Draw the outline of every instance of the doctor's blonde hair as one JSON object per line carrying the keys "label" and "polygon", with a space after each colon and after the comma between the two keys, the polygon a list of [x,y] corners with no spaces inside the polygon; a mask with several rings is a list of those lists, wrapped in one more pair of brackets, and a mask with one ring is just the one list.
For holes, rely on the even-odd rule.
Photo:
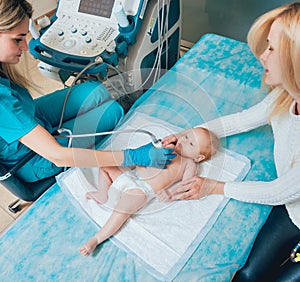
{"label": "doctor's blonde hair", "polygon": [[[4,32],[9,31],[15,28],[23,22],[27,18],[31,18],[33,13],[33,9],[31,4],[24,0],[0,0],[0,32]],[[11,81],[24,87],[34,87],[34,85],[30,82],[16,69],[15,65],[11,64],[4,63],[0,63],[1,70]]]}
{"label": "doctor's blonde hair", "polygon": [[283,87],[281,90],[281,94],[275,103],[273,111],[271,115],[287,112],[293,100],[289,93],[297,94],[300,98],[300,2],[294,2],[289,4],[288,4],[272,10],[259,17],[252,26],[248,34],[247,40],[250,48],[256,57],[259,58],[264,51],[268,48],[268,44],[267,39],[271,26],[275,20],[279,19],[283,27],[279,48],[281,53],[281,56],[279,64],[283,75]]}

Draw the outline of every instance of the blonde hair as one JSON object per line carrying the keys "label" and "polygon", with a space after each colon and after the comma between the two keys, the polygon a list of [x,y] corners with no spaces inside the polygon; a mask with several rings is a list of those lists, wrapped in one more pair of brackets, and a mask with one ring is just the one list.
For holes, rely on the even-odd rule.
{"label": "blonde hair", "polygon": [[289,4],[288,4],[272,10],[259,17],[252,26],[248,34],[247,40],[250,48],[258,59],[268,46],[267,40],[271,26],[275,20],[280,19],[283,29],[281,36],[279,48],[281,52],[281,58],[279,64],[281,68],[283,77],[283,87],[281,90],[281,94],[275,102],[273,111],[270,116],[288,111],[293,99],[288,93],[296,93],[300,96],[300,63],[299,65],[300,57],[300,2],[294,2]]}
{"label": "blonde hair", "polygon": [[203,154],[205,156],[205,160],[207,160],[211,159],[213,155],[215,155],[219,147],[219,140],[217,136],[211,131],[206,128],[200,127],[195,127],[194,130],[200,130],[207,135],[208,142],[206,148],[205,146],[205,151],[202,151],[201,154]]}
{"label": "blonde hair", "polygon": [[[27,18],[31,18],[33,11],[31,4],[25,0],[0,0],[0,32],[6,32],[12,30],[18,26]],[[17,70],[15,65],[6,63],[0,63],[0,67],[2,72],[13,82],[24,87],[31,87],[34,85],[30,82]]]}
{"label": "blonde hair", "polygon": [[210,158],[216,154],[219,147],[219,139],[213,132],[209,131],[209,133],[211,149],[208,153],[206,157],[206,160],[212,159]]}

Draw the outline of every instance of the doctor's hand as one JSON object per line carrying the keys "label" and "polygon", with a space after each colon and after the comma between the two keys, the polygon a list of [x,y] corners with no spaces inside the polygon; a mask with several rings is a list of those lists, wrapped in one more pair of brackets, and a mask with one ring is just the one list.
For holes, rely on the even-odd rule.
{"label": "doctor's hand", "polygon": [[194,200],[202,198],[207,196],[211,194],[224,194],[224,182],[222,182],[198,176],[194,176],[194,177],[187,180],[181,182],[176,188],[171,190],[167,192],[169,201],[178,200]]}
{"label": "doctor's hand", "polygon": [[129,149],[123,150],[124,156],[124,160],[121,166],[132,166],[136,165],[143,166],[149,166],[163,169],[166,168],[166,165],[170,164],[172,159],[176,157],[176,154],[174,153],[174,149],[170,148],[155,148],[152,143],[150,143],[135,149]]}

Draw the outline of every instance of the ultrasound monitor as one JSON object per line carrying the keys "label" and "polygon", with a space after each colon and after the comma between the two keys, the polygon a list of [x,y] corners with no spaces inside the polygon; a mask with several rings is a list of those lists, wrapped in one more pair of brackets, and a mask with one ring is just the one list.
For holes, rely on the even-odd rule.
{"label": "ultrasound monitor", "polygon": [[81,0],[79,6],[78,12],[102,17],[109,18],[111,17],[112,11],[115,1],[116,0]]}

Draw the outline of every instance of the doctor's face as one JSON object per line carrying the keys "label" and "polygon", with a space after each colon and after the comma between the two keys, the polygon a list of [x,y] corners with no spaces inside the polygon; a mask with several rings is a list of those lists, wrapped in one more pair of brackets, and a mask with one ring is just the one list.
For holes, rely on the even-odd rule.
{"label": "doctor's face", "polygon": [[20,25],[13,29],[9,31],[4,32],[0,32],[0,62],[12,64],[15,64],[19,62],[23,51],[27,51],[28,50],[28,46],[26,40],[26,35],[28,34],[29,30],[28,31],[29,25],[29,18],[25,19]]}
{"label": "doctor's face", "polygon": [[271,27],[268,37],[268,46],[267,48],[260,57],[260,59],[265,69],[265,74],[264,81],[267,85],[274,86],[281,86],[283,82],[282,76],[282,72],[280,64],[280,37],[283,27],[279,20],[275,20]]}

